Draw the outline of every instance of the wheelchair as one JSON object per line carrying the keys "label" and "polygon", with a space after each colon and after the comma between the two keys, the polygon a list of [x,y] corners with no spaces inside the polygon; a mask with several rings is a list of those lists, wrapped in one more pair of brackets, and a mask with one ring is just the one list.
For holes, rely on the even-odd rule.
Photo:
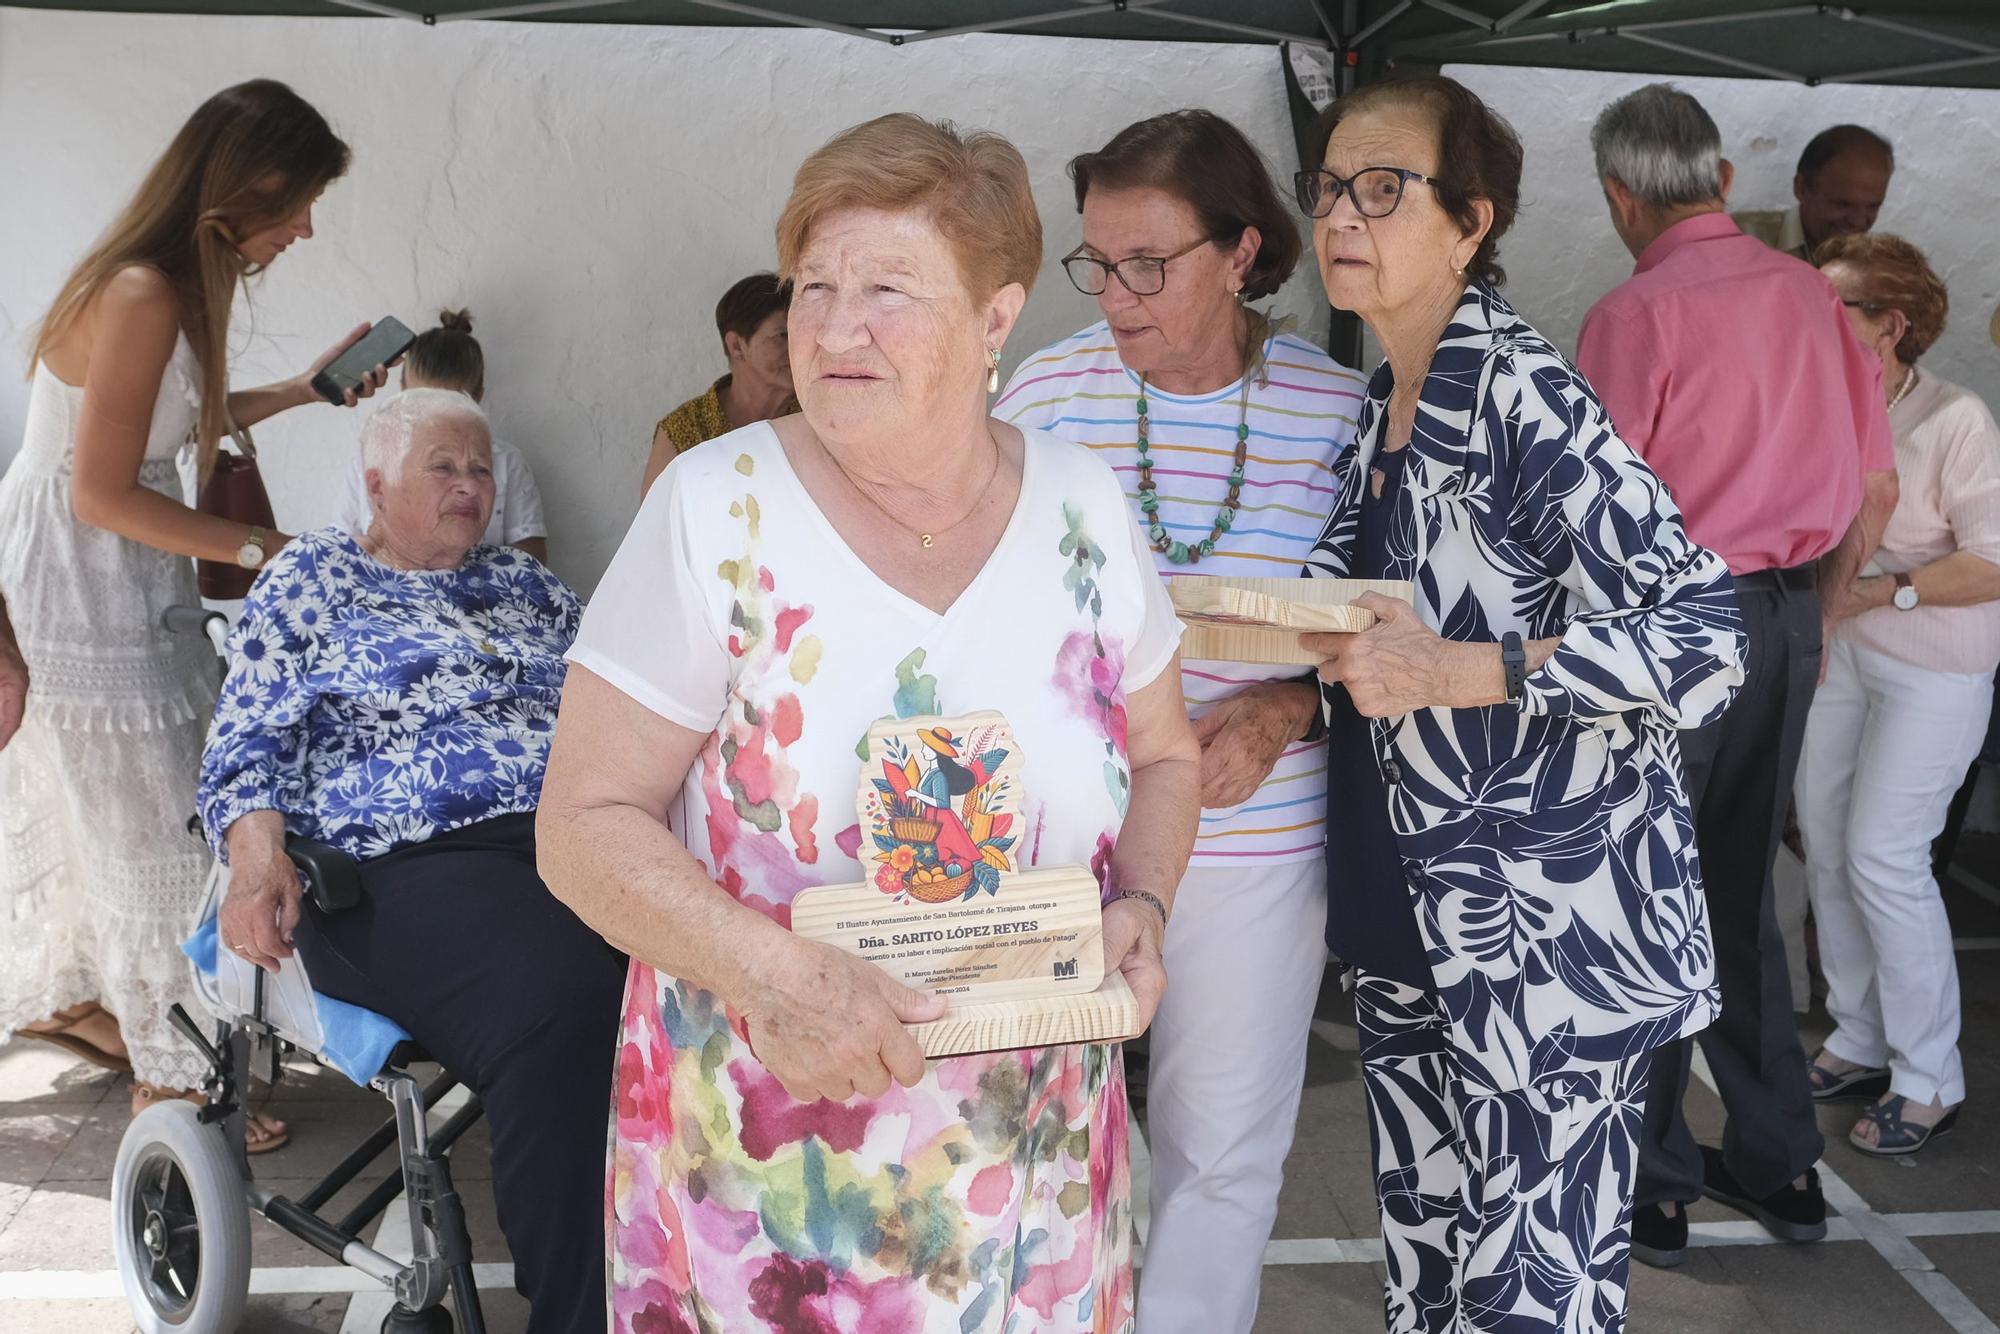
{"label": "wheelchair", "polygon": [[[427,1114],[459,1081],[445,1072],[425,1086],[409,1069],[432,1059],[414,1040],[399,1041],[367,1083],[389,1103],[389,1116],[313,1187],[294,1200],[257,1183],[243,1144],[251,1075],[260,1070],[275,1085],[291,1052],[321,1060],[323,1034],[301,960],[293,958],[275,978],[220,949],[213,974],[194,968],[198,991],[214,1016],[210,1033],[178,1004],[170,1022],[207,1060],[206,1107],[181,1101],[159,1102],[133,1119],[120,1144],[111,1185],[117,1270],[139,1329],[146,1334],[233,1334],[241,1321],[250,1286],[250,1212],[387,1287],[396,1302],[380,1328],[388,1334],[485,1334],[464,1210],[451,1178],[449,1150],[484,1114],[476,1095],[433,1131]],[[323,914],[350,910],[362,896],[358,863],[330,845],[294,838],[287,846],[309,901]],[[411,1260],[394,1260],[360,1239],[399,1194],[407,1198]],[[395,1167],[342,1217],[329,1220],[321,1210],[393,1147]],[[170,632],[206,634],[220,648],[228,620],[218,612],[175,606],[162,617]],[[227,887],[227,870],[218,864],[211,875],[199,922],[211,919]]]}

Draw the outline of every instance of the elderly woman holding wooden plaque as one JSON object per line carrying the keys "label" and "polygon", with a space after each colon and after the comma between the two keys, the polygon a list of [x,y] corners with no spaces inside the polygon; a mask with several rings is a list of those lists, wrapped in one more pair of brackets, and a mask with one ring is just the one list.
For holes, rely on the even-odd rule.
{"label": "elderly woman holding wooden plaque", "polygon": [[[1121,473],[1131,514],[1159,570],[1179,590],[1188,576],[1288,576],[1293,584],[1334,499],[1333,461],[1351,439],[1366,384],[1315,345],[1276,326],[1254,303],[1273,297],[1291,277],[1302,252],[1299,224],[1256,147],[1230,122],[1206,110],[1182,110],[1141,120],[1070,163],[1082,241],[1063,263],[1074,286],[1095,297],[1104,320],[1027,358],[996,406],[997,417],[1088,445]],[[1147,1334],[1249,1334],[1302,1089],[1311,1019],[1325,969],[1326,857],[1344,855],[1338,832],[1329,843],[1325,745],[1307,735],[1319,695],[1309,669],[1217,660],[1207,652],[1183,662],[1183,688],[1202,746],[1202,820],[1166,954],[1174,984],[1151,1029],[1147,1097],[1152,1196],[1140,1320]]]}
{"label": "elderly woman holding wooden plaque", "polygon": [[[968,861],[1095,867],[1104,885],[1103,954],[1151,1016],[1164,984],[1159,942],[1196,828],[1198,751],[1180,702],[1177,622],[1108,468],[1083,448],[991,420],[984,395],[1040,263],[1041,232],[1022,157],[1004,140],[894,114],[845,131],[803,163],[777,230],[801,415],[742,429],[672,461],[656,483],[591,605],[577,642],[540,811],[541,862],[554,892],[632,957],[617,1080],[610,1188],[611,1309],[614,1330],[1127,1331],[1133,1322],[1126,1114],[1119,1048],[1101,1043],[1032,1048],[927,1061],[905,1026],[939,1018],[944,1002],[895,982],[878,966],[789,930],[800,890],[874,880],[887,896],[906,890],[933,858],[967,897],[983,890]],[[1005,716],[1012,743],[991,745],[922,723],[886,755],[877,721],[987,712]],[[935,817],[890,816],[888,847],[855,820],[857,788],[885,775],[885,759],[898,770],[890,797],[926,800]],[[1022,802],[1004,834],[971,795],[1017,749]]]}
{"label": "elderly woman holding wooden plaque", "polygon": [[1342,491],[1308,573],[1413,581],[1414,603],[1362,595],[1379,620],[1361,634],[1306,636],[1323,660],[1336,780],[1376,794],[1346,832],[1351,856],[1328,887],[1337,948],[1359,969],[1355,998],[1377,1171],[1390,1331],[1622,1330],[1638,1129],[1651,1050],[1707,1026],[1718,1010],[1714,967],[1675,732],[1720,716],[1743,677],[1744,635],[1731,581],[1720,557],[1691,543],[1665,487],[1623,443],[1580,375],[1498,295],[1497,242],[1516,211],[1522,151],[1511,129],[1459,83],[1433,76],[1370,86],[1337,102],[1320,122],[1321,165],[1298,176],[1329,298],[1366,319],[1387,354],[1340,470]]}

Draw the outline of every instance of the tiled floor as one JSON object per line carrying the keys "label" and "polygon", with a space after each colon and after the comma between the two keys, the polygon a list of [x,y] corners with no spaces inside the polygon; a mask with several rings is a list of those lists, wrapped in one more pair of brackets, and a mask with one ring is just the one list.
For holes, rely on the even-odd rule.
{"label": "tiled floor", "polygon": [[[1637,1334],[1770,1331],[1774,1334],[2000,1332],[2000,1131],[1980,1112],[2000,1101],[2000,841],[1969,838],[1966,861],[1994,884],[1966,872],[1947,896],[1959,940],[1969,1105],[1961,1130],[1912,1159],[1882,1163],[1857,1155],[1844,1143],[1852,1108],[1823,1112],[1830,1191],[1849,1201],[1826,1243],[1805,1247],[1768,1244],[1754,1225],[1710,1204],[1694,1210],[1696,1245],[1676,1272],[1634,1268],[1630,1328]],[[0,1048],[0,1334],[115,1334],[132,1329],[113,1268],[108,1196],[112,1160],[126,1119],[124,1081],[71,1062],[51,1047],[17,1042]],[[1268,1263],[1257,1334],[1309,1334],[1380,1329],[1379,1275],[1366,1242],[1375,1236],[1351,1013],[1336,987],[1327,987],[1312,1045],[1304,1102]],[[381,1299],[310,1248],[257,1219],[250,1331],[374,1331]],[[260,1179],[295,1194],[357,1142],[384,1104],[335,1076],[321,1073],[290,1081],[277,1094],[295,1142],[256,1163]],[[454,1155],[454,1170],[470,1208],[476,1257],[483,1265],[507,1262],[492,1208],[487,1142],[476,1129]],[[525,1307],[510,1291],[488,1291],[484,1300],[494,1334],[524,1330]],[[1689,1108],[1696,1133],[1711,1141],[1721,1133],[1721,1109],[1705,1087],[1694,1088]],[[1824,1030],[1823,1014],[1805,1018],[1809,1042]],[[365,1189],[357,1183],[340,1197],[343,1205]]]}

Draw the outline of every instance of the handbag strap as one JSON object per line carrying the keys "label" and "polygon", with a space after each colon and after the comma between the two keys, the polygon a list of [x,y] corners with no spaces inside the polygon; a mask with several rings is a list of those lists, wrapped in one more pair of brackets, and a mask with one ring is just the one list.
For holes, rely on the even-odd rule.
{"label": "handbag strap", "polygon": [[[240,426],[225,408],[225,421],[229,437],[242,457],[254,461],[257,456],[257,448],[248,428]],[[186,439],[183,443],[183,448],[191,448],[198,438],[198,425],[190,427]]]}
{"label": "handbag strap", "polygon": [[254,461],[257,456],[256,446],[248,429],[239,425],[225,405],[225,418],[230,436],[240,454],[246,458]]}

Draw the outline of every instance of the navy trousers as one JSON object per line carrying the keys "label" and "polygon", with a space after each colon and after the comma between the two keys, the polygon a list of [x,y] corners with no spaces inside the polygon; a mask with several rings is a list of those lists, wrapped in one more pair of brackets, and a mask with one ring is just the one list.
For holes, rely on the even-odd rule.
{"label": "navy trousers", "polygon": [[607,1128],[626,961],[552,895],[536,873],[531,814],[484,821],[362,864],[364,899],[356,908],[330,916],[307,909],[294,935],[315,988],[394,1019],[482,1099],[486,1109],[499,1220],[515,1262],[517,1288],[532,1305],[531,1334],[600,1334],[606,1326],[604,1196]]}
{"label": "navy trousers", "polygon": [[1820,598],[1802,572],[1765,572],[1739,577],[1737,590],[1749,643],[1747,679],[1727,713],[1707,727],[1679,734],[1723,1003],[1720,1016],[1709,1030],[1662,1048],[1655,1063],[1642,1136],[1638,1204],[1696,1201],[1703,1185],[1702,1157],[1682,1110],[1696,1040],[1700,1045],[1726,1112],[1722,1151],[1731,1173],[1752,1196],[1766,1196],[1808,1171],[1824,1152],[1793,1009],[1789,965],[1776,913],[1773,868],[1823,656]]}

